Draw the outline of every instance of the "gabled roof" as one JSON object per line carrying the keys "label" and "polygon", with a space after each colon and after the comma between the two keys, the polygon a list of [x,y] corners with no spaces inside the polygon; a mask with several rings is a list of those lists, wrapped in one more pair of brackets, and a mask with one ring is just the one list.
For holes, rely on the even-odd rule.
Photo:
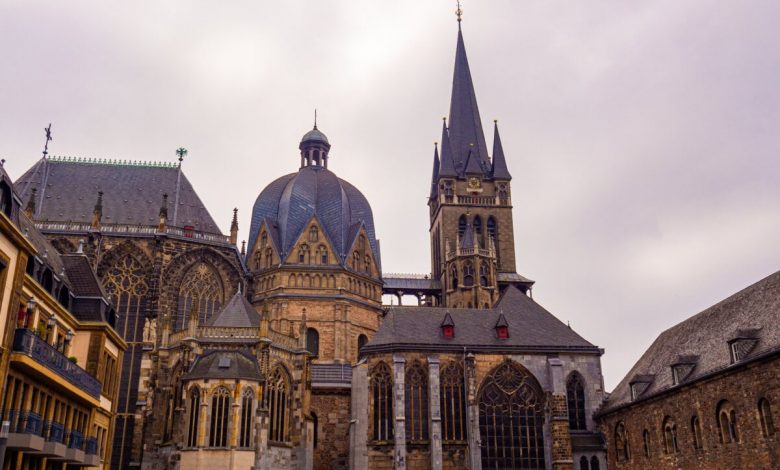
{"label": "gabled roof", "polygon": [[61,255],[61,259],[65,267],[74,295],[86,297],[98,297],[109,298],[103,289],[87,257],[83,254],[74,253]]}
{"label": "gabled roof", "polygon": [[[464,346],[472,350],[492,351],[559,352],[578,352],[590,354],[601,354],[601,350],[584,339],[542,307],[515,287],[509,286],[494,309],[459,309],[435,307],[390,307],[375,336],[361,351],[372,352],[395,350],[462,350]],[[440,336],[440,326],[448,313],[457,328],[455,336],[446,340]],[[497,339],[495,326],[503,312],[510,331],[508,339]]]}
{"label": "gabled roof", "polygon": [[247,351],[221,350],[217,350],[208,352],[200,356],[195,360],[190,369],[182,378],[186,380],[205,379],[242,379],[258,381],[262,381],[264,377],[260,370],[256,359]]}
{"label": "gabled roof", "polygon": [[457,42],[451,101],[450,105],[449,136],[451,140],[455,167],[465,168],[465,164],[470,150],[472,150],[479,164],[476,168],[486,165],[489,167],[489,160],[486,142],[482,126],[475,93],[465,48],[462,32],[459,27]]}
{"label": "gabled roof", "polygon": [[[115,162],[80,161],[52,158],[45,160],[40,160],[14,183],[23,201],[27,201],[33,188],[37,189],[38,198],[35,217],[35,221],[45,221],[90,223],[98,191],[103,191],[102,224],[158,225],[160,209],[163,193],[169,194],[168,224],[177,227],[192,226],[199,231],[222,234],[185,175],[181,174],[179,191],[178,208],[174,207],[179,168],[175,165],[149,164],[122,164]],[[41,185],[45,179],[45,188]]]}
{"label": "gabled roof", "polygon": [[776,272],[705,310],[661,333],[650,347],[616,387],[602,408],[601,413],[608,412],[631,402],[630,384],[639,378],[651,378],[651,382],[640,398],[644,399],[674,387],[672,366],[695,360],[695,366],[685,379],[686,383],[731,367],[732,361],[729,341],[745,336],[755,336],[758,342],[743,362],[773,351],[780,351],[780,272]]}
{"label": "gabled roof", "polygon": [[253,306],[252,306],[239,290],[230,300],[221,311],[212,317],[207,324],[207,326],[222,327],[258,327],[260,323],[260,316]]}

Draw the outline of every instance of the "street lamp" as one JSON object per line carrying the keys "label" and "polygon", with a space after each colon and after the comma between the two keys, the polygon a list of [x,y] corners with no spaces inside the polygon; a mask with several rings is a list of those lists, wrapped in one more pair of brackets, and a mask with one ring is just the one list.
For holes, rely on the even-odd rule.
{"label": "street lamp", "polygon": [[49,341],[50,336],[53,329],[56,324],[56,316],[57,315],[53,314],[47,319],[46,328],[46,332],[45,341]]}
{"label": "street lamp", "polygon": [[73,331],[69,329],[65,335],[65,339],[63,347],[63,354],[67,355],[69,351],[69,347],[72,339],[73,339],[74,333]]}

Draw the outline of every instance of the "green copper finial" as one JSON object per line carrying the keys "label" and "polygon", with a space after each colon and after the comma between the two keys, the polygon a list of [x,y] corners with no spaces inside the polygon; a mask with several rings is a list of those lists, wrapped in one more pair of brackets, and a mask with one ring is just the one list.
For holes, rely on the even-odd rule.
{"label": "green copper finial", "polygon": [[182,161],[187,154],[188,152],[186,148],[182,147],[181,147],[176,150],[176,153],[178,157],[179,162],[183,162]]}

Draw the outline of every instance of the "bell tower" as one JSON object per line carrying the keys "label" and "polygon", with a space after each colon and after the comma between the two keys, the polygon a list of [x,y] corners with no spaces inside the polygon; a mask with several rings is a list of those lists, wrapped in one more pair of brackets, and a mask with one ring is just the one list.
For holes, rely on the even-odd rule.
{"label": "bell tower", "polygon": [[432,278],[441,281],[442,291],[440,303],[444,306],[456,308],[491,308],[505,285],[513,284],[527,292],[533,282],[516,273],[512,210],[511,181],[496,121],[495,125],[492,156],[488,152],[459,21],[449,120],[444,119],[440,144],[435,145],[429,207],[432,262]]}

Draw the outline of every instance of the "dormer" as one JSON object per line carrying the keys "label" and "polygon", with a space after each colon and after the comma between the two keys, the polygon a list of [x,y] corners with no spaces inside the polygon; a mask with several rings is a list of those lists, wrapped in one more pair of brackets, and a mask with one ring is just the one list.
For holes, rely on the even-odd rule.
{"label": "dormer", "polygon": [[449,311],[447,311],[441,324],[442,336],[447,339],[452,339],[455,335],[455,326]]}
{"label": "dormer", "polygon": [[690,376],[695,368],[698,361],[699,357],[695,355],[690,355],[686,356],[679,356],[676,362],[671,365],[673,384],[678,385],[687,380]]}
{"label": "dormer", "polygon": [[641,397],[647,390],[654,381],[654,375],[636,375],[629,383],[630,390],[631,396],[631,400],[633,401]]}
{"label": "dormer", "polygon": [[501,312],[495,326],[496,334],[497,339],[508,339],[509,337],[508,327],[508,323],[502,311]]}
{"label": "dormer", "polygon": [[759,340],[759,336],[760,328],[755,328],[751,329],[740,329],[733,335],[732,339],[728,342],[732,364],[739,362],[746,358],[755,348]]}

